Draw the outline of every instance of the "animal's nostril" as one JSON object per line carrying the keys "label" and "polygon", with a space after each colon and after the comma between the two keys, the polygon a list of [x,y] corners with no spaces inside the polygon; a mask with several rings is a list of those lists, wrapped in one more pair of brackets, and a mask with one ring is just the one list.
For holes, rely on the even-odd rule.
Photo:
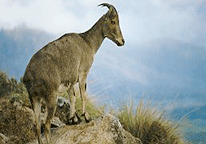
{"label": "animal's nostril", "polygon": [[122,42],[125,43],[125,41],[126,40],[122,39]]}

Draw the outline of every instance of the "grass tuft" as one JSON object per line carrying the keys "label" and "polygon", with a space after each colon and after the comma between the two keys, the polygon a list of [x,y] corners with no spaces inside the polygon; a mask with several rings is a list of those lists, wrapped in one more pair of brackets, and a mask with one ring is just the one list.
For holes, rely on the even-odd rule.
{"label": "grass tuft", "polygon": [[[94,119],[104,114],[105,108],[104,106],[97,106],[95,103],[95,99],[93,99],[87,96],[86,103],[86,109],[92,119]],[[82,113],[82,101],[80,97],[81,96],[77,96],[76,103],[76,111],[78,115],[81,115]]]}
{"label": "grass tuft", "polygon": [[145,144],[166,144],[164,143],[171,144],[183,144],[185,143],[183,139],[183,134],[182,134],[178,123],[171,122],[170,120],[167,120],[165,114],[157,109],[157,108],[153,107],[150,105],[146,105],[141,101],[138,106],[134,109],[133,103],[126,105],[126,104],[122,106],[119,113],[117,113],[117,117],[118,117],[125,130],[129,132],[134,136],[138,138]]}

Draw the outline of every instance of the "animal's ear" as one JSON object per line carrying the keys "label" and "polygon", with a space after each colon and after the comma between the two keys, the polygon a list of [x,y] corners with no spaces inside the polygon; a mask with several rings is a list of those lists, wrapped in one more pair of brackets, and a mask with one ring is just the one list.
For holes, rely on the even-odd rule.
{"label": "animal's ear", "polygon": [[109,9],[109,13],[108,13],[110,18],[114,18],[117,14],[115,10],[112,8]]}

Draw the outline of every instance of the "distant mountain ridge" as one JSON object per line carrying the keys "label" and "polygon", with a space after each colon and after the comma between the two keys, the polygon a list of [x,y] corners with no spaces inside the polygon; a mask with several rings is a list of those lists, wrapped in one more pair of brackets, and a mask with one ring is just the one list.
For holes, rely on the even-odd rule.
{"label": "distant mountain ridge", "polygon": [[36,30],[20,27],[19,28],[12,30],[0,30],[0,67],[3,71],[4,70],[10,74],[10,76],[14,76],[18,79],[22,76],[24,71],[26,67],[26,65],[33,54],[44,45],[51,41],[54,36],[43,31]]}

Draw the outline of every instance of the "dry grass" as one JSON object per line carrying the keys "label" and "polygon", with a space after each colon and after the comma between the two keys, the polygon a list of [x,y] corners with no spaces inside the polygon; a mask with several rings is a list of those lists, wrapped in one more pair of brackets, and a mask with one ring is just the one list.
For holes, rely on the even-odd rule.
{"label": "dry grass", "polygon": [[119,119],[124,128],[128,131],[134,136],[141,139],[142,143],[147,144],[184,144],[183,136],[182,134],[178,123],[171,122],[171,121],[166,119],[164,113],[160,111],[156,108],[149,105],[144,105],[141,101],[138,106],[134,110],[133,104],[121,106],[121,109],[117,116]]}
{"label": "dry grass", "polygon": [[[105,107],[103,106],[99,106],[95,105],[95,101],[93,99],[89,98],[87,98],[86,107],[87,110],[91,118],[94,119],[104,114]],[[80,97],[77,97],[76,106],[76,110],[78,115],[81,115],[82,113],[82,102]]]}

